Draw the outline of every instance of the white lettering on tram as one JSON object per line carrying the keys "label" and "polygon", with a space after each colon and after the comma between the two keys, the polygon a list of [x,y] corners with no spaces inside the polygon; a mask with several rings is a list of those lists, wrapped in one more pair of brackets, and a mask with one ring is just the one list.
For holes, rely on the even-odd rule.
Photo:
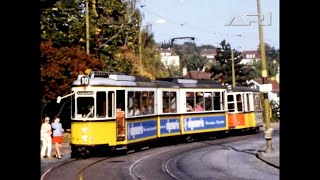
{"label": "white lettering on tram", "polygon": [[130,136],[140,135],[143,134],[144,129],[143,126],[140,126],[136,127],[131,127],[130,130]]}
{"label": "white lettering on tram", "polygon": [[179,130],[179,122],[167,122],[166,125],[166,130],[168,130],[168,132],[171,132],[171,130]]}
{"label": "white lettering on tram", "polygon": [[189,121],[187,122],[187,126],[189,129],[190,127],[192,131],[194,127],[195,128],[204,127],[204,121],[201,117],[199,120],[195,120]]}
{"label": "white lettering on tram", "polygon": [[216,124],[224,124],[226,122],[223,120],[216,120]]}
{"label": "white lettering on tram", "polygon": [[205,124],[208,125],[215,125],[217,123],[215,122],[210,122],[206,121]]}
{"label": "white lettering on tram", "polygon": [[143,128],[143,132],[152,131],[156,130],[158,128],[154,127],[150,127],[152,128]]}

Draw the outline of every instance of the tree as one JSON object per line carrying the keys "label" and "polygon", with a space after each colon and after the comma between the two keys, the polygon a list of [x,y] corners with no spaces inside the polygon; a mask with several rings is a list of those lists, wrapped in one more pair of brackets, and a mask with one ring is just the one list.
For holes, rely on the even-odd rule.
{"label": "tree", "polygon": [[[40,82],[41,88],[41,96],[42,112],[41,116],[46,113],[45,109],[48,103],[55,102],[56,98],[60,95],[70,94],[70,89],[72,82],[77,79],[78,74],[85,74],[86,69],[97,70],[102,70],[104,67],[104,63],[100,62],[97,58],[91,55],[86,55],[86,52],[79,47],[70,48],[66,47],[62,48],[57,48],[53,47],[53,43],[50,41],[42,42],[40,47],[41,51],[41,68],[40,66],[41,74],[41,78]],[[58,112],[57,110],[54,111]]]}
{"label": "tree", "polygon": [[[134,45],[138,30],[135,26],[136,22],[134,16],[137,14],[135,8],[128,16],[129,10],[129,5],[125,2],[118,0],[112,0],[108,1],[100,0],[90,0],[89,5],[89,33],[90,37],[89,41],[90,47],[90,54],[94,54],[107,64],[111,65],[107,70],[114,71],[118,71],[125,68],[120,68],[128,65],[128,61],[115,61],[119,57],[120,47],[135,48]],[[41,40],[46,41],[51,40],[53,43],[53,47],[73,47],[77,46],[84,50],[86,46],[85,40],[86,38],[85,7],[85,0],[75,0],[71,1],[61,0],[53,4],[50,8],[44,9],[41,13]]]}
{"label": "tree", "polygon": [[172,47],[172,51],[176,53],[180,58],[180,69],[181,71],[183,67],[186,66],[188,67],[188,64],[186,63],[191,62],[191,61],[187,59],[191,59],[192,56],[196,56],[199,55],[199,52],[195,43],[189,42],[185,42],[182,44],[173,44]]}
{"label": "tree", "polygon": [[189,71],[194,70],[199,70],[201,71],[205,66],[208,62],[208,59],[205,57],[201,57],[200,55],[196,55],[194,54],[188,59],[187,60],[187,68]]}
{"label": "tree", "polygon": [[71,82],[76,78],[78,74],[83,73],[85,69],[100,70],[115,72],[122,72],[126,74],[137,74],[146,76],[152,78],[165,75],[165,70],[161,63],[159,54],[156,50],[156,46],[154,42],[153,35],[148,32],[142,32],[143,47],[142,52],[144,63],[144,67],[139,67],[138,60],[138,37],[141,25],[140,20],[142,16],[135,5],[135,1],[131,1],[111,0],[107,1],[101,0],[89,0],[89,33],[90,55],[85,54],[86,44],[86,31],[85,0],[41,0],[47,2],[41,6],[41,55],[42,53],[41,62],[41,98],[43,113],[52,112],[57,112],[55,100],[58,95],[68,94]]}
{"label": "tree", "polygon": [[[212,77],[215,79],[219,77],[223,76],[224,82],[230,84],[232,84],[232,69],[231,50],[231,45],[224,40],[220,43],[221,48],[217,48],[217,55],[215,56],[216,62],[215,64],[211,65],[210,69],[208,71],[212,73]],[[235,76],[236,85],[245,85],[247,80],[251,79],[253,69],[249,66],[244,66],[244,65],[240,63],[243,57],[242,58],[241,52],[239,52],[235,50],[233,50],[234,62]]]}
{"label": "tree", "polygon": [[145,28],[142,32],[142,59],[144,70],[151,74],[153,78],[162,77],[168,76],[168,73],[166,69],[163,65],[160,58],[160,54],[158,50],[158,46],[154,39],[154,35],[146,29]]}
{"label": "tree", "polygon": [[[280,50],[275,48],[272,46],[266,43],[265,44],[266,62],[268,74],[268,77],[275,77],[276,73],[277,74],[280,61]],[[255,67],[257,72],[257,77],[261,77],[261,62],[259,62],[254,64]],[[260,54],[260,44],[257,49],[257,50]]]}

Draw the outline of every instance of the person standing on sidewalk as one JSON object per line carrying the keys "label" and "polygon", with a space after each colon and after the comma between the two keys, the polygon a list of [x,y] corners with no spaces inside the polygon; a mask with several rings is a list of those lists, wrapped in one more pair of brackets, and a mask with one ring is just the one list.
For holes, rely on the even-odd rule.
{"label": "person standing on sidewalk", "polygon": [[51,137],[52,131],[51,127],[49,123],[50,123],[50,119],[49,117],[45,117],[45,119],[41,126],[41,136],[42,142],[41,155],[41,159],[44,158],[47,149],[47,157],[50,158],[51,158],[52,143],[52,139]]}
{"label": "person standing on sidewalk", "polygon": [[56,116],[53,123],[51,125],[53,130],[53,134],[52,143],[56,144],[55,145],[55,150],[56,148],[55,155],[58,159],[61,159],[61,146],[63,139],[62,132],[63,134],[64,130],[62,127],[62,123],[61,125],[59,116]]}

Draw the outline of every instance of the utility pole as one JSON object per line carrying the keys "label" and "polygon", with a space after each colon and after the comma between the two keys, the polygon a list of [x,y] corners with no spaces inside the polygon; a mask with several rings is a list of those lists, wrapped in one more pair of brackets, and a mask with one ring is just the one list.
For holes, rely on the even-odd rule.
{"label": "utility pole", "polygon": [[[265,48],[263,33],[263,30],[261,22],[262,18],[261,17],[261,7],[260,0],[257,0],[258,19],[259,35],[260,44],[261,62],[261,66],[262,70],[261,72],[262,78],[262,82],[263,84],[267,84],[267,75],[268,75],[266,67]],[[268,92],[263,92],[264,119],[266,124],[265,131],[265,136],[267,147],[265,152],[268,153],[272,152],[272,130],[270,127],[270,114],[269,109],[270,111],[270,106],[268,96]]]}
{"label": "utility pole", "polygon": [[231,49],[231,53],[232,67],[232,87],[235,87],[235,75],[234,60],[234,54],[233,49]]}
{"label": "utility pole", "polygon": [[142,46],[141,31],[141,27],[142,23],[141,21],[141,17],[139,14],[139,25],[138,40],[138,49],[139,53],[138,51],[139,55],[139,59],[140,67],[142,67],[142,49],[141,45]]}
{"label": "utility pole", "polygon": [[89,33],[89,0],[87,0],[85,1],[86,9],[86,52],[88,56],[90,54],[89,47],[89,42],[90,38]]}
{"label": "utility pole", "polygon": [[[231,53],[232,67],[232,87],[235,87],[236,85],[235,78],[235,74],[234,59],[234,51],[231,47],[231,46],[230,44]],[[240,37],[243,35],[234,35]]]}

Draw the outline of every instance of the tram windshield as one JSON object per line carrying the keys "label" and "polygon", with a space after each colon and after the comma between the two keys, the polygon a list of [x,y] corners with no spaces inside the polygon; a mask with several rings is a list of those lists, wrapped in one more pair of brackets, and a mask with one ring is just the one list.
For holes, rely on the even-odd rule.
{"label": "tram windshield", "polygon": [[76,96],[72,95],[72,118],[113,118],[115,115],[115,110],[114,106],[115,98],[115,92],[113,91],[105,92],[107,91],[95,91],[97,92],[89,91],[78,91]]}
{"label": "tram windshield", "polygon": [[77,100],[77,117],[79,118],[83,117],[86,118],[90,118],[94,117],[94,98],[92,97],[78,97]]}

